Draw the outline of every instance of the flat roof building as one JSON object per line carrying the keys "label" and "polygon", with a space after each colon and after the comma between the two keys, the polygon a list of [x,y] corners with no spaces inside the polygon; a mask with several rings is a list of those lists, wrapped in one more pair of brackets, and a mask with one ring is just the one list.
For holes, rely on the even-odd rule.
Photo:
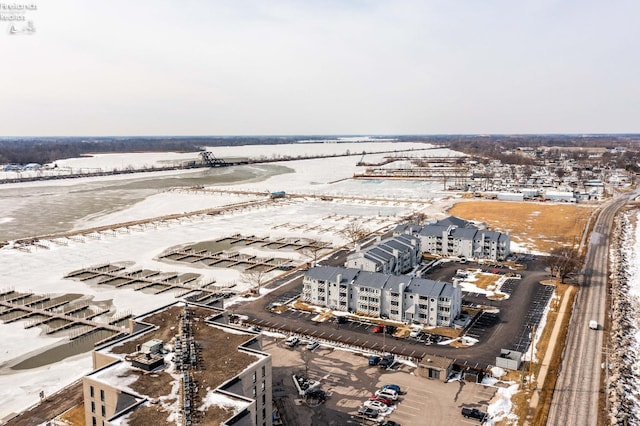
{"label": "flat roof building", "polygon": [[272,390],[271,355],[261,351],[261,335],[229,326],[225,311],[196,304],[177,302],[135,319],[134,334],[95,350],[92,355],[94,371],[83,378],[85,421],[86,426],[119,425],[181,425],[202,424],[254,426],[272,425]]}

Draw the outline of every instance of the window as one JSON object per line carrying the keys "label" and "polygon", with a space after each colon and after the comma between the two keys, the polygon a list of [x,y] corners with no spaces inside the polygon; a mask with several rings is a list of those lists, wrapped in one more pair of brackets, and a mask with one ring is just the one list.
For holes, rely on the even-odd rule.
{"label": "window", "polygon": [[391,306],[399,306],[399,302],[395,301],[391,301]]}
{"label": "window", "polygon": [[266,407],[263,407],[262,412],[262,417],[263,419],[266,418]]}
{"label": "window", "polygon": [[104,405],[102,405],[101,408],[101,413],[102,417],[105,417],[106,415],[106,409]]}
{"label": "window", "polygon": [[91,412],[94,413],[95,413],[95,402],[93,401],[91,401]]}
{"label": "window", "polygon": [[102,388],[100,391],[100,397],[101,401],[104,401],[105,397],[104,391]]}
{"label": "window", "polygon": [[92,426],[96,426],[97,425],[96,420],[96,418],[94,417],[92,417]]}
{"label": "window", "polygon": [[257,394],[257,388],[254,386],[252,390],[252,396],[255,398]]}
{"label": "window", "polygon": [[262,396],[262,404],[263,406],[266,405],[266,396],[264,393]]}
{"label": "window", "polygon": [[262,371],[262,377],[265,377],[266,375],[266,367],[264,364],[261,369]]}
{"label": "window", "polygon": [[264,392],[266,387],[265,381],[263,380],[261,384],[261,391]]}
{"label": "window", "polygon": [[93,398],[94,396],[94,387],[92,386],[90,386],[90,397]]}
{"label": "window", "polygon": [[393,315],[397,315],[398,314],[398,310],[392,310],[389,312]]}
{"label": "window", "polygon": [[257,374],[254,370],[252,377],[252,382],[255,383],[256,383],[257,375]]}

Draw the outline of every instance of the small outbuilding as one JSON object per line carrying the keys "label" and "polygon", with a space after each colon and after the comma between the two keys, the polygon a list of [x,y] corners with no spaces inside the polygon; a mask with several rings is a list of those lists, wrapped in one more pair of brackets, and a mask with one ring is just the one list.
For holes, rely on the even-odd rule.
{"label": "small outbuilding", "polygon": [[433,355],[430,355],[423,358],[418,365],[416,371],[417,375],[425,378],[446,381],[452,370],[453,365],[453,361],[450,359]]}
{"label": "small outbuilding", "polygon": [[496,366],[502,368],[512,370],[518,370],[520,367],[522,357],[522,353],[518,351],[505,349],[501,349],[501,353],[496,359]]}

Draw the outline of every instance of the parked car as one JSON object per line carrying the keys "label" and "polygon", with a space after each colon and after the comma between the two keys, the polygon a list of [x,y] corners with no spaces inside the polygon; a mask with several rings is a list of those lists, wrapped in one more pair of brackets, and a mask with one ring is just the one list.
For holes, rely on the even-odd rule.
{"label": "parked car", "polygon": [[378,396],[374,394],[368,399],[371,401],[378,401],[388,406],[390,406],[394,404],[394,401]]}
{"label": "parked car", "polygon": [[379,401],[375,400],[372,401],[370,400],[364,403],[364,406],[376,410],[380,413],[382,414],[386,413],[389,409],[387,405]]}
{"label": "parked car", "polygon": [[413,327],[409,335],[411,338],[415,338],[419,337],[422,332],[422,328],[420,327]]}
{"label": "parked car", "polygon": [[486,418],[487,417],[486,413],[474,408],[471,408],[463,407],[461,411],[461,414],[466,418],[471,418],[481,421],[479,422],[483,422]]}
{"label": "parked car", "polygon": [[398,397],[398,393],[390,389],[382,389],[375,392],[375,395],[382,398],[394,401],[397,401]]}
{"label": "parked car", "polygon": [[286,345],[290,347],[294,347],[298,345],[300,342],[299,338],[295,336],[290,336],[285,342]]}
{"label": "parked car", "polygon": [[317,389],[306,392],[306,396],[309,398],[317,399],[323,401],[327,400],[327,396],[325,391],[318,389]]}
{"label": "parked car", "polygon": [[590,320],[589,323],[589,328],[594,330],[598,330],[599,326],[598,322],[595,320]]}
{"label": "parked car", "polygon": [[384,328],[385,328],[384,324],[377,324],[379,325],[374,326],[372,330],[373,333],[380,333],[384,332]]}
{"label": "parked car", "polygon": [[394,391],[399,394],[401,393],[401,389],[399,385],[393,384],[385,384],[381,389],[383,390],[390,389]]}
{"label": "parked car", "polygon": [[386,325],[385,328],[385,333],[387,334],[391,334],[391,335],[395,333],[397,329],[397,327],[392,325]]}
{"label": "parked car", "polygon": [[348,318],[344,316],[338,316],[337,315],[336,320],[338,324],[343,324],[348,322]]}
{"label": "parked car", "polygon": [[306,348],[311,351],[312,350],[317,349],[315,348],[319,347],[319,343],[316,341],[309,341]]}
{"label": "parked car", "polygon": [[377,418],[379,414],[378,410],[363,406],[358,409],[358,414],[362,416],[365,416],[369,418]]}
{"label": "parked car", "polygon": [[372,355],[369,357],[368,364],[369,366],[373,366],[378,365],[381,359],[382,358],[376,355]]}
{"label": "parked car", "polygon": [[401,426],[400,424],[394,421],[390,420],[386,420],[380,423],[379,422],[379,426]]}
{"label": "parked car", "polygon": [[383,356],[378,365],[381,368],[387,368],[392,366],[395,360],[395,356],[391,354],[387,354]]}

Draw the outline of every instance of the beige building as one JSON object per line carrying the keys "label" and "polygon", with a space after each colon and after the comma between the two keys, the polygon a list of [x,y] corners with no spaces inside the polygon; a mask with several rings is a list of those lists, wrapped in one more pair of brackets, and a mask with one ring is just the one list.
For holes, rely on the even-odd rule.
{"label": "beige building", "polygon": [[86,426],[121,425],[185,425],[200,424],[254,426],[272,426],[272,387],[271,356],[261,350],[261,335],[228,325],[225,311],[196,304],[178,302],[135,319],[134,334],[101,347],[93,352],[94,371],[83,378],[85,421]]}

